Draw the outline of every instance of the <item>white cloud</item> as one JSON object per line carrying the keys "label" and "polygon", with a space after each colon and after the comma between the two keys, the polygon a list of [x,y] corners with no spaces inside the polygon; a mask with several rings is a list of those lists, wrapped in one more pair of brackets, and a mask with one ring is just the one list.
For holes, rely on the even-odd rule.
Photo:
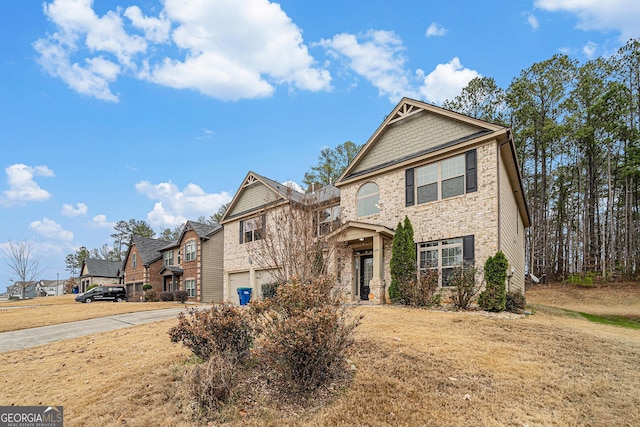
{"label": "white cloud", "polygon": [[448,31],[449,30],[443,27],[439,24],[433,21],[427,29],[425,34],[427,37],[438,36],[444,36]]}
{"label": "white cloud", "polygon": [[578,20],[577,28],[584,30],[606,31],[615,30],[620,32],[621,41],[625,42],[626,40],[640,36],[640,3],[636,0],[609,0],[605,1],[587,0],[535,0],[535,7],[552,12],[563,11],[573,13],[577,16]]}
{"label": "white cloud", "polygon": [[349,67],[359,75],[364,77],[374,85],[379,91],[380,96],[387,96],[392,102],[396,102],[404,96],[416,97],[417,93],[413,90],[411,81],[405,68],[406,59],[404,55],[405,48],[401,40],[394,32],[386,31],[377,31],[371,30],[359,38],[352,34],[345,33],[336,35],[330,39],[323,39],[319,44],[329,50],[330,55],[336,58],[346,58]]}
{"label": "white cloud", "polygon": [[116,224],[115,222],[111,222],[107,221],[107,217],[103,214],[99,214],[99,215],[94,216],[88,224],[90,227],[97,228],[113,228]]}
{"label": "white cloud", "polygon": [[0,200],[3,204],[8,205],[17,203],[48,200],[51,196],[49,192],[41,188],[34,179],[35,176],[53,177],[55,173],[46,166],[28,166],[24,164],[14,164],[5,168],[9,189],[3,192],[3,196]]}
{"label": "white cloud", "polygon": [[528,13],[526,14],[525,14],[527,21],[527,22],[529,25],[533,30],[537,30],[539,27],[539,23],[536,16],[534,14]]}
{"label": "white cloud", "polygon": [[589,41],[582,49],[583,54],[588,58],[591,59],[596,56],[598,45],[596,43]]}
{"label": "white cloud", "polygon": [[40,221],[34,221],[29,224],[29,228],[33,230],[43,237],[52,240],[69,241],[73,240],[74,235],[73,232],[65,230],[58,224],[54,221],[45,217]]}
{"label": "white cloud", "polygon": [[208,194],[198,185],[190,183],[182,191],[172,182],[159,183],[155,185],[147,181],[142,181],[136,184],[137,191],[152,200],[157,200],[152,210],[147,215],[147,220],[152,227],[174,227],[182,224],[188,219],[194,220],[201,216],[209,217],[215,213],[221,205],[229,202],[232,198],[227,192]]}
{"label": "white cloud", "polygon": [[289,181],[291,180],[281,183],[285,186],[293,190],[304,194],[304,190],[300,185],[293,181]]}
{"label": "white cloud", "polygon": [[145,16],[139,6],[130,6],[124,10],[117,8],[99,16],[94,12],[92,0],[56,0],[44,5],[44,12],[54,26],[55,32],[34,42],[34,48],[39,54],[39,62],[48,73],[61,79],[73,90],[103,100],[116,102],[120,99],[109,87],[121,75],[126,74],[161,85],[179,89],[192,89],[211,97],[228,100],[271,96],[277,85],[285,84],[302,90],[316,91],[330,89],[331,76],[326,69],[315,67],[314,61],[302,39],[302,32],[283,11],[279,5],[265,0],[165,0],[158,17]]}
{"label": "white cloud", "polygon": [[[460,94],[462,89],[474,78],[480,76],[477,71],[463,67],[458,57],[454,57],[448,64],[439,64],[432,72],[425,76],[423,84],[420,88],[420,92],[429,102],[439,104],[448,99],[452,99],[456,96]],[[424,73],[419,70],[420,75]]]}
{"label": "white cloud", "polygon": [[76,208],[69,204],[63,204],[62,210],[62,214],[69,217],[74,217],[84,215],[86,215],[88,211],[87,205],[83,203],[76,203]]}

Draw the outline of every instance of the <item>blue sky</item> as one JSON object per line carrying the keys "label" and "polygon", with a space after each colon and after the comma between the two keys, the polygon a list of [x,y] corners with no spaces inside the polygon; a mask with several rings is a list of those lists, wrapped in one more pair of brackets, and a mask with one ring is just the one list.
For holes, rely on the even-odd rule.
{"label": "blue sky", "polygon": [[[120,220],[146,220],[156,231],[213,214],[221,204],[230,200],[249,169],[281,182],[301,182],[304,173],[316,163],[320,150],[349,140],[362,145],[403,95],[438,104],[457,95],[470,79],[479,75],[493,77],[504,89],[524,68],[562,52],[580,61],[611,54],[632,37],[640,37],[640,3],[636,0],[506,0],[441,2],[420,0],[394,2],[374,0],[282,1],[274,4],[264,0],[24,0],[5,2],[0,21],[0,247],[10,241],[30,241],[39,256],[44,279],[67,278],[63,258],[81,246],[95,249],[112,242],[113,225]],[[0,290],[17,278],[1,262]]]}

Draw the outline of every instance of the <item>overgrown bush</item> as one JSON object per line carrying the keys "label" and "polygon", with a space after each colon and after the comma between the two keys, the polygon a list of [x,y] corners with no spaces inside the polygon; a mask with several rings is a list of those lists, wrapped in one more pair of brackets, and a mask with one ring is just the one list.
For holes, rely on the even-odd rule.
{"label": "overgrown bush", "polygon": [[160,297],[161,301],[173,301],[174,299],[174,295],[172,292],[166,291],[164,291],[160,293]]}
{"label": "overgrown bush", "polygon": [[173,292],[175,302],[176,301],[182,303],[186,302],[188,298],[188,294],[186,291],[182,290],[178,290]]}
{"label": "overgrown bush", "polygon": [[246,310],[229,304],[214,305],[211,309],[192,309],[178,314],[178,325],[172,328],[169,333],[172,342],[181,342],[193,352],[199,358],[207,360],[215,353],[232,360],[242,361],[249,357],[255,334],[250,316]]}
{"label": "overgrown bush", "polygon": [[474,266],[456,267],[449,280],[449,284],[451,285],[450,296],[452,302],[455,308],[462,310],[466,310],[469,306],[474,298],[481,289],[482,283],[478,283],[477,278],[477,270]]}
{"label": "overgrown bush", "polygon": [[197,365],[186,374],[185,381],[188,394],[194,399],[198,406],[200,416],[206,418],[211,417],[224,403],[228,402],[237,383],[237,370],[233,359],[224,356],[214,351],[208,359],[202,363]]}
{"label": "overgrown bush", "polygon": [[333,280],[322,276],[307,285],[296,281],[279,286],[277,292],[273,297],[252,306],[260,322],[260,330],[263,335],[262,345],[257,358],[268,370],[275,374],[276,379],[282,390],[296,393],[312,391],[340,373],[345,368],[346,352],[354,343],[354,331],[361,319],[352,317],[349,306],[341,303],[339,296],[333,289]]}
{"label": "overgrown bush", "polygon": [[518,290],[519,291],[513,291],[507,292],[506,297],[506,303],[505,307],[507,311],[514,313],[521,313],[525,309],[526,305],[526,299],[524,294]]}
{"label": "overgrown bush", "polygon": [[279,284],[276,282],[272,282],[274,283],[267,283],[262,285],[261,289],[263,298],[268,299],[266,298],[271,298],[276,295],[277,289]]}
{"label": "overgrown bush", "polygon": [[486,262],[484,268],[485,290],[479,294],[478,304],[481,308],[488,311],[497,312],[505,310],[506,302],[506,281],[508,262],[503,252],[499,251],[493,257],[489,257]]}
{"label": "overgrown bush", "polygon": [[595,282],[602,281],[602,276],[596,274],[592,272],[588,272],[585,274],[572,274],[567,277],[567,281],[571,284],[580,287],[586,288],[590,288],[594,286]]}
{"label": "overgrown bush", "polygon": [[419,278],[405,282],[400,289],[401,295],[399,301],[404,304],[412,306],[421,307],[439,306],[441,302],[441,294],[439,290],[438,278],[438,274],[437,270],[428,270],[420,274]]}
{"label": "overgrown bush", "polygon": [[154,287],[150,284],[144,284],[142,289],[144,290],[142,291],[146,291],[151,289]]}

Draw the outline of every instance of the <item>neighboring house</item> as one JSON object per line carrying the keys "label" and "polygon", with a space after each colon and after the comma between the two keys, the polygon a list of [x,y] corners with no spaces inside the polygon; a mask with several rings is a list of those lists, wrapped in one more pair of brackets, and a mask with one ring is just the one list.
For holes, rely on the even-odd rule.
{"label": "neighboring house", "polygon": [[446,110],[426,103],[404,98],[386,118],[335,183],[341,193],[341,229],[334,233],[335,238],[348,245],[347,261],[341,267],[342,282],[353,300],[367,300],[371,296],[376,303],[386,300],[391,279],[389,266],[394,228],[407,216],[412,223],[417,252],[419,270],[436,269],[440,275],[440,286],[445,287],[454,266],[473,262],[481,271],[487,258],[502,250],[509,262],[509,290],[524,290],[525,258],[525,228],[531,225],[512,136],[509,129]]}
{"label": "neighboring house", "polygon": [[162,267],[159,272],[162,279],[161,286],[155,290],[164,291],[186,290],[190,300],[209,303],[213,301],[219,302],[223,301],[223,256],[224,234],[223,227],[219,225],[209,225],[187,220],[178,239],[165,246],[161,249],[162,259]]}
{"label": "neighboring house", "polygon": [[117,284],[122,283],[120,271],[122,266],[122,261],[112,261],[87,258],[83,262],[80,272],[79,281],[80,279],[79,292],[81,293],[85,292],[89,287],[110,284]]}
{"label": "neighboring house", "polygon": [[163,260],[162,251],[173,242],[163,240],[150,238],[134,235],[131,243],[127,251],[122,270],[124,273],[123,283],[125,284],[129,301],[141,300],[143,295],[143,285],[150,284],[157,291],[162,290],[163,286],[163,277],[159,274],[163,267]]}
{"label": "neighboring house", "polygon": [[252,257],[252,252],[265,236],[267,228],[274,233],[274,216],[278,215],[290,203],[313,203],[318,205],[318,218],[314,223],[318,234],[323,234],[331,230],[339,220],[339,190],[332,186],[327,186],[310,195],[303,194],[277,182],[253,172],[248,172],[220,222],[225,227],[224,240],[224,300],[238,303],[237,288],[242,287],[252,288],[254,297],[260,297],[262,285],[274,282],[273,266],[258,265]]}
{"label": "neighboring house", "polygon": [[64,294],[65,281],[55,280],[40,280],[36,286],[38,294],[42,296],[56,296]]}
{"label": "neighboring house", "polygon": [[[37,282],[14,282],[14,284],[7,287],[7,294],[9,298],[22,298],[22,291],[23,287],[24,287],[24,298],[35,298],[37,295],[37,290],[36,288]],[[22,285],[26,283],[26,287]]]}

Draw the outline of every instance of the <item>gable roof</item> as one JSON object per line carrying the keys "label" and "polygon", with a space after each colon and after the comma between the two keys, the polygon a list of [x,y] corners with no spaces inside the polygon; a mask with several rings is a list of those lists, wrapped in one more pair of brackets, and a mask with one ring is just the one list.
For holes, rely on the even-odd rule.
{"label": "gable roof", "polygon": [[141,263],[144,265],[149,265],[162,257],[162,249],[172,242],[164,240],[149,238],[137,235],[132,236],[132,243],[127,254],[127,259],[134,244],[137,248],[141,258]]}
{"label": "gable roof", "polygon": [[[364,145],[335,183],[338,188],[344,185],[387,171],[405,167],[424,161],[431,153],[451,147],[469,147],[487,141],[494,140],[498,142],[521,215],[526,226],[530,226],[530,213],[524,194],[524,189],[513,140],[510,129],[426,103],[408,98],[403,98]],[[412,131],[407,135],[400,125],[412,123],[417,131]]]}
{"label": "gable roof", "polygon": [[[344,183],[381,170],[394,167],[446,147],[467,143],[473,143],[494,138],[506,133],[506,128],[413,99],[403,98],[364,145],[335,183],[339,187]],[[416,130],[407,135],[400,124],[411,122]]]}
{"label": "gable roof", "polygon": [[262,209],[266,207],[290,201],[302,201],[305,195],[283,184],[282,184],[251,171],[250,170],[244,179],[242,184],[234,196],[220,222],[222,224],[233,219],[237,218]]}
{"label": "gable roof", "polygon": [[[119,278],[119,271],[122,265],[122,261],[113,261],[97,259],[88,258],[84,260],[84,264],[86,267],[88,273],[82,276],[89,276],[98,277],[115,278]],[[81,269],[82,272],[85,269]]]}

